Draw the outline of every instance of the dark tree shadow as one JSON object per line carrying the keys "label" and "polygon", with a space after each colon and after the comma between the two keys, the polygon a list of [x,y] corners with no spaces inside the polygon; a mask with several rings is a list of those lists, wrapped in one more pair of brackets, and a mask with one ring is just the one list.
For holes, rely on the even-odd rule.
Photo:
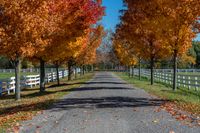
{"label": "dark tree shadow", "polygon": [[82,87],[80,88],[68,89],[61,91],[64,92],[62,91],[66,92],[70,92],[83,91],[88,91],[103,90],[135,90],[133,88],[119,87]]}
{"label": "dark tree shadow", "polygon": [[37,92],[29,94],[23,95],[22,93],[22,98],[28,98],[39,97],[48,95],[53,94],[58,92],[60,91],[55,92],[57,91],[54,92],[46,91],[44,92]]}
{"label": "dark tree shadow", "polygon": [[157,99],[141,98],[123,97],[102,97],[98,98],[70,98],[64,99],[55,104],[56,105],[51,107],[52,111],[57,111],[74,109],[83,108],[81,109],[99,108],[125,108],[142,107],[155,106],[159,106],[165,102],[167,101],[165,100]]}
{"label": "dark tree shadow", "polygon": [[90,81],[92,82],[85,82],[71,83],[66,83],[58,85],[52,85],[47,88],[49,88],[60,87],[72,85],[86,85],[99,84],[109,84],[118,85],[122,84],[120,85],[126,84],[128,83],[118,82],[108,82],[110,81],[106,82],[96,82]]}
{"label": "dark tree shadow", "polygon": [[47,100],[45,101],[34,103],[19,105],[18,105],[11,107],[0,109],[0,117],[2,116],[14,114],[18,112],[24,112],[35,111],[39,111],[48,109],[51,104],[52,106],[52,102],[53,103],[57,100]]}

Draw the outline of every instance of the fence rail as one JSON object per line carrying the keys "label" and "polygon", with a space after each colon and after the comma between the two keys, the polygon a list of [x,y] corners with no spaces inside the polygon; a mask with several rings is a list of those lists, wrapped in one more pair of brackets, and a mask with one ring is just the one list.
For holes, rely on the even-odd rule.
{"label": "fence rail", "polygon": [[[21,69],[21,72],[26,73],[39,73],[40,71],[40,69],[38,68],[31,68],[27,69]],[[0,73],[13,73],[16,71],[13,69],[0,69]],[[45,68],[45,71],[49,73],[52,72],[56,72],[56,68]],[[61,70],[66,70],[63,68],[58,68]]]}
{"label": "fence rail", "polygon": [[[27,76],[22,76],[21,79],[20,86],[21,84],[21,89],[28,87],[32,87],[31,88],[35,86],[40,85],[40,76],[38,75],[29,75]],[[15,94],[15,77],[11,77],[10,79],[6,80],[0,82],[0,95],[2,95],[2,93],[7,92],[7,94],[11,94],[9,93],[14,92]],[[52,73],[47,73],[45,79],[46,83],[50,82],[54,82],[57,78],[57,74],[54,72],[50,72]],[[63,71],[59,71],[59,78],[63,78],[68,76],[68,70],[61,70]]]}
{"label": "fence rail", "polygon": [[[197,91],[200,90],[200,75],[194,75],[190,74],[184,75],[182,74],[178,74],[177,79],[177,83],[178,87],[188,88],[189,89],[193,89]],[[154,76],[154,80],[157,82],[164,83],[170,85],[172,85],[173,81],[173,74],[168,71],[162,71],[158,69],[155,69]],[[146,69],[141,69],[141,76],[146,78],[149,79],[151,78],[151,74],[150,70]],[[138,69],[134,69],[134,70],[133,74],[135,75],[139,75],[139,71]],[[130,73],[132,73],[132,70],[130,70]],[[189,69],[187,72],[191,72]],[[180,71],[178,72],[182,72],[184,71]]]}

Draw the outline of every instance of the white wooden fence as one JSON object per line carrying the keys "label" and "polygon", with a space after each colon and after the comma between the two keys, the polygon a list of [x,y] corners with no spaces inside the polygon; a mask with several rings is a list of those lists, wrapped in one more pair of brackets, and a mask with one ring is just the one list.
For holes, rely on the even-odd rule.
{"label": "white wooden fence", "polygon": [[[189,89],[200,90],[200,75],[184,74],[180,73],[182,74],[178,74],[177,79],[177,83],[178,87],[187,88]],[[173,81],[173,74],[169,72],[168,73],[166,72],[162,72],[161,70],[157,69],[155,69],[154,74],[154,80],[157,82],[164,83],[170,85],[172,85]],[[146,78],[149,79],[150,79],[151,75],[151,73],[149,69],[141,69],[141,76]],[[139,75],[139,71],[138,69],[134,69],[134,75]],[[132,70],[130,70],[130,73],[132,73]],[[190,72],[192,71],[188,71],[186,72]]]}
{"label": "white wooden fence", "polygon": [[[20,84],[21,85],[21,89],[25,88],[26,87],[31,87],[31,88],[40,84],[40,75],[29,75],[27,76],[22,76]],[[15,77],[11,77],[9,80],[5,81],[5,80],[0,82],[0,96],[3,92],[7,92],[9,95],[11,91],[15,93]],[[55,72],[51,72],[53,73],[47,73],[46,76],[46,80],[47,84],[48,82],[52,82],[56,80],[57,78],[57,76]],[[59,71],[59,78],[63,78],[68,76],[68,70],[62,70],[64,71]]]}
{"label": "white wooden fence", "polygon": [[[39,73],[40,71],[40,69],[38,68],[30,68],[26,69],[21,69],[21,72],[26,73]],[[16,71],[13,69],[0,69],[0,73],[13,73]],[[56,68],[45,68],[45,71],[49,73],[51,72],[55,72],[56,70]],[[64,68],[59,68],[60,70],[64,70]]]}

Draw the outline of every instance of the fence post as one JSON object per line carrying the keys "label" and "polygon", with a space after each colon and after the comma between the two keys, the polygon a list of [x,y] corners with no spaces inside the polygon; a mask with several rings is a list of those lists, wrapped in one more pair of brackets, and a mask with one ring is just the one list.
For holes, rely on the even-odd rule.
{"label": "fence post", "polygon": [[168,83],[168,74],[166,72],[165,77],[165,81],[167,85]]}
{"label": "fence post", "polygon": [[0,96],[2,96],[3,90],[2,86],[3,87],[1,80],[0,82]]}
{"label": "fence post", "polygon": [[50,76],[48,72],[47,74],[47,83],[51,82],[50,81]]}
{"label": "fence post", "polygon": [[54,82],[54,75],[52,71],[51,74],[52,82]]}
{"label": "fence post", "polygon": [[191,80],[190,82],[191,79],[189,75],[188,77],[188,88],[190,91],[191,87]]}
{"label": "fence post", "polygon": [[180,75],[178,75],[178,81],[177,79],[178,83],[178,87],[180,87]]}
{"label": "fence post", "polygon": [[186,76],[183,76],[183,87],[185,88],[186,87],[185,82],[186,84],[185,77]]}
{"label": "fence post", "polygon": [[62,77],[65,78],[65,70],[63,70],[62,73]]}
{"label": "fence post", "polygon": [[198,89],[198,77],[195,77],[195,91],[199,90]]}
{"label": "fence post", "polygon": [[[6,87],[8,88],[6,88],[9,96],[10,93],[10,85],[9,81],[6,82],[7,86]],[[14,90],[15,92],[15,89]]]}

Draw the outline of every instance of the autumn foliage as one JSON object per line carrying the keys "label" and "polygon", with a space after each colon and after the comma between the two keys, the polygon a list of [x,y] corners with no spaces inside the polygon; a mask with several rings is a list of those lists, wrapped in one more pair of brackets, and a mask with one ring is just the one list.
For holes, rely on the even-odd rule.
{"label": "autumn foliage", "polygon": [[[168,58],[173,58],[173,66],[174,72],[173,81],[173,87],[174,91],[176,88],[177,74],[176,75],[177,68],[177,64],[178,58],[180,59],[185,56],[189,49],[192,45],[192,41],[196,35],[199,31],[200,1],[196,0],[147,0],[124,0],[124,2],[128,9],[123,10],[121,18],[121,22],[118,26],[114,39],[116,50],[119,59],[124,60],[124,54],[119,54],[119,50],[129,53],[128,57],[134,56],[140,59],[150,62],[151,74],[151,84],[153,84],[153,75],[155,64],[155,62]],[[126,61],[124,64],[127,65]]]}
{"label": "autumn foliage", "polygon": [[[2,0],[0,3],[0,54],[5,56],[14,62],[15,66],[16,74],[16,99],[20,99],[20,86],[19,82],[20,74],[20,63],[23,59],[27,58],[34,61],[40,61],[41,65],[41,91],[44,91],[44,81],[45,73],[44,68],[45,62],[57,63],[58,64],[65,62],[68,62],[68,60],[74,59],[84,52],[83,48],[88,47],[89,43],[85,43],[88,39],[91,34],[97,34],[92,30],[94,26],[101,18],[104,14],[104,7],[102,7],[100,0],[56,0]],[[95,51],[95,46],[87,58],[94,59]]]}

